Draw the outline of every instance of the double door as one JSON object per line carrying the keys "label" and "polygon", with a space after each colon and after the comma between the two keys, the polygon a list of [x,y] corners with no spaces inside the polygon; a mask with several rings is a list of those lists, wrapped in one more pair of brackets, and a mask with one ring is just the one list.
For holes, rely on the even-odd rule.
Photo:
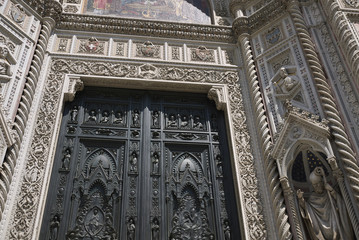
{"label": "double door", "polygon": [[207,239],[239,239],[238,219],[233,188],[231,169],[227,148],[223,114],[217,111],[204,94],[182,94],[112,89],[88,88],[77,95],[75,101],[66,105],[64,112],[41,231],[41,239],[139,239],[148,240],[167,239],[184,240]]}

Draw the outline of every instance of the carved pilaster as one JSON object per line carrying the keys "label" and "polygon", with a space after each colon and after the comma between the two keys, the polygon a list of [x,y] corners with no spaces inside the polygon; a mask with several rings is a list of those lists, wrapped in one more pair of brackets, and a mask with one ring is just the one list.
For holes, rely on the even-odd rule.
{"label": "carved pilaster", "polygon": [[84,87],[84,84],[80,77],[67,77],[64,84],[64,101],[68,101],[72,102],[74,99],[77,91],[82,91]]}
{"label": "carved pilaster", "polygon": [[346,206],[348,211],[351,222],[352,223],[354,232],[357,239],[358,239],[359,235],[359,223],[357,217],[356,219],[355,211],[352,204],[348,191],[345,184],[344,177],[342,172],[339,168],[337,164],[337,161],[335,157],[331,157],[327,159],[327,160],[332,170],[334,178],[335,178],[338,183],[341,192]]}
{"label": "carved pilaster", "polygon": [[302,240],[304,239],[302,233],[304,232],[302,228],[300,222],[299,217],[296,210],[295,195],[295,194],[291,188],[290,185],[289,181],[287,177],[281,177],[280,180],[283,190],[285,196],[288,202],[288,210],[289,208],[292,216],[292,220],[294,224],[293,232],[295,228],[295,230],[294,235],[295,233],[295,239]]}
{"label": "carved pilaster", "polygon": [[[339,3],[335,0],[322,0],[318,1],[322,4],[325,14],[326,13],[328,21],[337,39],[339,39],[342,41],[338,41],[345,55],[346,59],[349,63],[351,67],[352,73],[352,77],[356,79],[356,84],[359,85],[359,51],[357,50],[358,46],[358,41],[355,40],[355,37],[350,27],[348,18],[347,17],[340,8]],[[356,3],[357,5],[357,1],[350,1]]]}
{"label": "carved pilaster", "polygon": [[290,0],[288,3],[288,10],[291,16],[296,29],[299,40],[302,46],[305,58],[307,59],[308,65],[312,73],[313,81],[317,89],[325,114],[334,137],[334,141],[340,154],[340,157],[344,164],[344,167],[356,200],[356,206],[359,202],[359,168],[353,151],[338,111],[338,108],[334,100],[332,91],[327,81],[321,64],[317,55],[314,42],[312,40],[308,30],[303,16],[300,9],[298,0]]}
{"label": "carved pilaster", "polygon": [[38,41],[25,84],[16,115],[13,127],[15,136],[15,143],[7,152],[3,163],[3,167],[7,171],[0,171],[0,219],[1,219],[10,185],[16,164],[17,156],[18,158],[19,149],[26,126],[33,100],[34,95],[36,91],[39,77],[49,39],[57,18],[55,15],[62,11],[59,8],[59,3],[55,1],[46,1],[46,14],[42,26]]}
{"label": "carved pilaster", "polygon": [[285,211],[285,205],[282,190],[280,185],[278,169],[276,167],[274,159],[269,156],[271,145],[271,139],[269,131],[268,123],[264,108],[262,96],[260,91],[258,79],[253,58],[253,55],[248,34],[242,34],[239,38],[243,53],[247,78],[248,79],[252,101],[255,105],[254,107],[256,118],[257,129],[259,129],[259,133],[261,140],[261,148],[265,161],[265,168],[267,180],[270,184],[269,186],[271,194],[271,199],[276,219],[276,225],[279,233],[280,239],[291,239],[290,225],[288,221],[288,217]]}
{"label": "carved pilaster", "polygon": [[215,101],[217,110],[220,110],[225,111],[227,104],[227,92],[225,87],[219,86],[213,86],[209,91],[207,97],[208,95],[208,98]]}

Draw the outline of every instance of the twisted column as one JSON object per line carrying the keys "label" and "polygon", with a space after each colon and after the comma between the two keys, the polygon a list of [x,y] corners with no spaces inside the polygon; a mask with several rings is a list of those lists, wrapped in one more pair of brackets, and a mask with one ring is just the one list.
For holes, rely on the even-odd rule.
{"label": "twisted column", "polygon": [[24,87],[13,125],[15,143],[8,149],[1,169],[0,170],[0,219],[1,219],[7,197],[12,179],[23,136],[26,128],[28,118],[32,104],[43,62],[49,38],[54,27],[57,19],[62,10],[60,4],[55,1],[48,1],[45,5],[45,16],[43,19],[41,30],[28,74],[26,78]]}
{"label": "twisted column", "polygon": [[272,143],[269,130],[267,118],[265,114],[265,110],[257,76],[251,48],[248,34],[242,34],[239,38],[243,52],[244,59],[247,78],[249,81],[250,92],[252,100],[255,106],[256,126],[257,124],[259,134],[261,138],[261,148],[265,161],[265,170],[272,202],[276,220],[276,226],[279,232],[280,239],[291,239],[292,235],[290,229],[290,225],[288,221],[288,217],[286,213],[286,209],[282,190],[280,185],[279,176],[275,161],[274,159],[270,157],[270,152]]}
{"label": "twisted column", "polygon": [[309,67],[312,73],[313,78],[327,119],[338,151],[342,160],[347,177],[349,180],[357,206],[359,203],[359,168],[353,151],[338,111],[338,108],[332,96],[333,94],[328,83],[327,83],[325,75],[314,47],[315,45],[311,38],[306,26],[304,19],[300,10],[298,0],[290,0],[288,4],[288,10],[293,20],[298,36],[300,42]]}
{"label": "twisted column", "polygon": [[333,30],[336,37],[341,41],[338,41],[346,56],[347,61],[348,61],[351,67],[352,72],[352,76],[356,81],[356,82],[359,87],[359,56],[358,43],[349,25],[349,22],[345,14],[341,11],[338,3],[334,0],[322,0],[320,1],[327,16],[327,19],[330,19],[329,23]]}

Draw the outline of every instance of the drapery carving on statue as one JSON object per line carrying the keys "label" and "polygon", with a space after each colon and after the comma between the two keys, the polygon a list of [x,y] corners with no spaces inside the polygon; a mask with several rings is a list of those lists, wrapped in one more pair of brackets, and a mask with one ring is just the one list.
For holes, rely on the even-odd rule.
{"label": "drapery carving on statue", "polygon": [[354,239],[353,233],[351,225],[344,201],[338,192],[327,182],[324,170],[320,167],[316,167],[310,175],[310,180],[314,190],[309,196],[306,201],[303,196],[305,194],[299,189],[297,193],[301,215],[305,223],[306,228],[311,239],[316,240],[325,240]]}
{"label": "drapery carving on statue", "polygon": [[227,95],[226,90],[224,86],[214,86],[208,91],[208,95],[207,95],[210,100],[214,100],[215,101],[217,110],[223,110],[224,112],[226,105],[226,101]]}
{"label": "drapery carving on statue", "polygon": [[297,68],[293,67],[281,67],[275,75],[271,81],[273,85],[275,96],[281,100],[292,99],[300,89],[300,83],[298,77],[294,74]]}

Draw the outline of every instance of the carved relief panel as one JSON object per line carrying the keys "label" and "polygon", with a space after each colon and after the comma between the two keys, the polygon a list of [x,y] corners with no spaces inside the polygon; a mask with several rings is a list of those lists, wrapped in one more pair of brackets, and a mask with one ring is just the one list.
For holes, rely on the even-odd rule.
{"label": "carved relief panel", "polygon": [[[238,230],[230,227],[238,225],[236,206],[229,197],[233,194],[229,157],[227,151],[223,115],[208,103],[206,96],[194,97],[187,94],[173,97],[173,94],[132,91],[101,90],[88,88],[79,94],[73,103],[68,104],[64,114],[61,134],[55,159],[41,235],[46,239],[147,239],[150,232],[153,239],[176,239],[180,236],[184,239],[230,239],[230,235],[239,236]],[[228,214],[227,209],[231,209],[233,213]]]}

